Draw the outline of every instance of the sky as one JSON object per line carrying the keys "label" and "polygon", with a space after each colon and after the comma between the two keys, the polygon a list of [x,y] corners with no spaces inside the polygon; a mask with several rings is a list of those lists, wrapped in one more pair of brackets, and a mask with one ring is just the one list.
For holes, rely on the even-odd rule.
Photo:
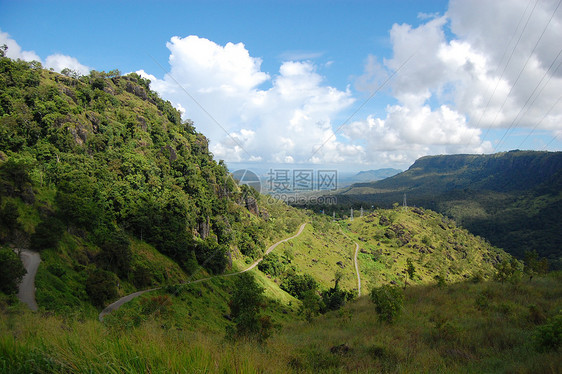
{"label": "sky", "polygon": [[86,75],[92,69],[100,71],[118,69],[123,73],[136,72],[151,80],[151,87],[181,111],[210,141],[210,151],[234,170],[239,166],[333,167],[346,172],[390,167],[406,169],[420,156],[441,154],[502,152],[514,149],[561,151],[562,141],[562,0],[334,1],[266,1],[52,1],[0,0],[0,44],[8,45],[8,57],[40,61],[44,67],[59,71],[67,67]]}

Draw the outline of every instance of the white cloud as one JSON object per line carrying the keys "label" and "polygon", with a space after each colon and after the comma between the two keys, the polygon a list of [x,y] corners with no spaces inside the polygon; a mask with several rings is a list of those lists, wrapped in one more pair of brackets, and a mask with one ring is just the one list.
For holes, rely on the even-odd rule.
{"label": "white cloud", "polygon": [[[382,158],[392,163],[391,154],[398,162],[411,161],[420,155],[427,154],[468,152],[475,153],[495,151],[492,143],[484,136],[490,128],[506,129],[510,127],[529,130],[539,123],[539,129],[549,129],[554,134],[561,129],[562,104],[559,100],[562,89],[562,69],[547,71],[562,48],[558,38],[562,33],[562,9],[556,13],[550,24],[548,22],[558,2],[551,0],[539,3],[532,15],[527,0],[469,1],[452,0],[447,15],[439,17],[419,17],[429,20],[417,27],[405,24],[395,24],[389,32],[394,56],[379,63],[375,55],[368,58],[363,75],[356,80],[356,87],[370,90],[392,71],[399,70],[391,83],[391,90],[397,104],[387,106],[385,117],[381,118],[372,115],[351,124],[344,131],[355,143],[363,141],[369,161]],[[523,30],[524,20],[531,14],[529,25],[521,37],[521,42],[515,47],[519,35],[516,31],[517,23],[524,16],[518,31]],[[562,61],[559,57],[554,63],[554,69]],[[400,67],[408,58],[412,58],[404,67]],[[545,34],[536,45],[543,30]]]}
{"label": "white cloud", "polygon": [[34,51],[24,51],[15,40],[11,38],[9,34],[0,30],[0,46],[5,44],[8,48],[6,56],[13,59],[20,59],[26,61],[42,61]]}
{"label": "white cloud", "polygon": [[[89,74],[91,68],[82,64],[75,58],[70,56],[59,54],[52,54],[47,57],[44,64],[45,68],[54,70],[58,72],[62,71],[65,68],[69,68],[78,72],[83,75]],[[37,61],[43,63],[40,57],[33,51],[24,51],[19,45],[8,33],[0,31],[0,45],[6,44],[8,48],[7,53],[7,57],[14,59],[20,59],[26,61]]]}
{"label": "white cloud", "polygon": [[90,67],[83,65],[75,58],[70,56],[59,54],[54,54],[47,57],[45,63],[45,67],[48,69],[52,69],[60,73],[63,69],[68,68],[77,72],[83,75],[88,75],[92,69]]}
{"label": "white cloud", "polygon": [[[261,70],[261,59],[252,56],[242,43],[221,46],[209,40],[195,36],[189,36],[185,38],[173,37],[167,45],[171,52],[169,60],[172,70],[161,80],[142,71],[137,72],[152,81],[151,87],[173,102],[178,103],[186,110],[186,117],[193,119],[198,129],[211,139],[211,150],[218,158],[230,161],[262,160],[266,162],[294,163],[311,161],[314,150],[329,138],[325,146],[313,156],[324,163],[331,160],[348,160],[350,155],[346,148],[333,137],[331,119],[353,102],[350,90],[342,91],[324,84],[323,77],[316,72],[314,63],[308,62],[287,61],[280,66],[279,73],[273,76]],[[261,87],[267,83],[270,87]]]}

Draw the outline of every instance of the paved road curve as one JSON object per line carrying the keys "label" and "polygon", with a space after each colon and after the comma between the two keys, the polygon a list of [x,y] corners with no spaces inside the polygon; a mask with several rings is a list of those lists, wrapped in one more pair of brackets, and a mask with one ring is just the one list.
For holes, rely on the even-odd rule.
{"label": "paved road curve", "polygon": [[19,285],[18,298],[24,303],[28,305],[31,310],[37,311],[38,307],[35,297],[35,278],[38,267],[41,261],[39,253],[25,249],[20,250],[20,257],[27,272],[22,279],[21,283]]}
{"label": "paved road curve", "polygon": [[[98,317],[100,321],[103,321],[104,316],[108,314],[117,309],[124,304],[145,293],[148,292],[160,289],[160,287],[149,289],[136,292],[123,297],[115,302],[109,305],[100,313]],[[209,280],[214,278],[223,277],[227,277],[237,275],[251,270],[257,266],[263,259],[263,257],[261,257],[248,267],[244,270],[238,272],[218,275],[191,281],[184,283],[185,284],[193,284],[198,283]],[[276,248],[280,244],[286,242],[295,238],[299,236],[303,231],[307,223],[303,223],[296,234],[288,238],[282,240],[272,245],[265,251],[264,256],[268,254]]]}
{"label": "paved road curve", "polygon": [[357,242],[354,242],[356,246],[354,257],[355,268],[357,276],[358,288],[358,296],[361,296],[361,281],[358,263],[358,259],[357,258],[359,250],[359,246]]}

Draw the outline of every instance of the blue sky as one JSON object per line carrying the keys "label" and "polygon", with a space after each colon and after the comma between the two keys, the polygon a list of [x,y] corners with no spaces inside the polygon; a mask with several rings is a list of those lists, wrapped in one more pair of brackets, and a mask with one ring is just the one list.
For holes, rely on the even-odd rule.
{"label": "blue sky", "polygon": [[1,1],[0,6],[0,43],[8,43],[10,58],[40,59],[44,66],[59,70],[66,66],[85,73],[90,69],[141,73],[153,80],[152,87],[184,112],[184,117],[194,120],[196,127],[211,139],[211,152],[231,165],[254,164],[330,165],[347,170],[363,170],[384,167],[407,168],[416,158],[430,154],[457,153],[489,153],[514,149],[558,150],[562,149],[562,76],[561,60],[562,10],[559,0],[536,0],[366,1],[90,1]]}

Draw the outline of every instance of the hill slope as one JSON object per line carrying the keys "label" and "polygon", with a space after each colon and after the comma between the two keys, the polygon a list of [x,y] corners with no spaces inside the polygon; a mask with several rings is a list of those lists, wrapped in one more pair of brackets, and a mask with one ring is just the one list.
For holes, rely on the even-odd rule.
{"label": "hill slope", "polygon": [[267,201],[250,189],[236,184],[222,161],[216,162],[208,149],[208,140],[188,121],[182,121],[179,112],[149,88],[149,82],[135,74],[120,76],[118,72],[91,72],[89,76],[63,75],[42,69],[40,64],[0,57],[0,245],[40,250],[44,261],[38,272],[37,295],[40,307],[59,310],[92,312],[90,303],[100,307],[120,295],[157,285],[177,283],[192,274],[223,273],[237,256],[252,258],[259,256],[267,245],[293,232],[305,219],[305,214],[275,201]]}
{"label": "hill slope", "polygon": [[451,217],[475,234],[484,236],[494,244],[520,257],[528,250],[534,249],[554,263],[559,262],[561,257],[562,238],[559,234],[562,230],[562,221],[558,218],[562,204],[562,152],[513,151],[491,155],[469,155],[427,156],[416,161],[407,171],[379,182],[356,184],[338,194],[338,202],[362,202],[384,206],[389,206],[396,202],[402,202],[404,193],[410,206],[421,206],[438,211]]}

